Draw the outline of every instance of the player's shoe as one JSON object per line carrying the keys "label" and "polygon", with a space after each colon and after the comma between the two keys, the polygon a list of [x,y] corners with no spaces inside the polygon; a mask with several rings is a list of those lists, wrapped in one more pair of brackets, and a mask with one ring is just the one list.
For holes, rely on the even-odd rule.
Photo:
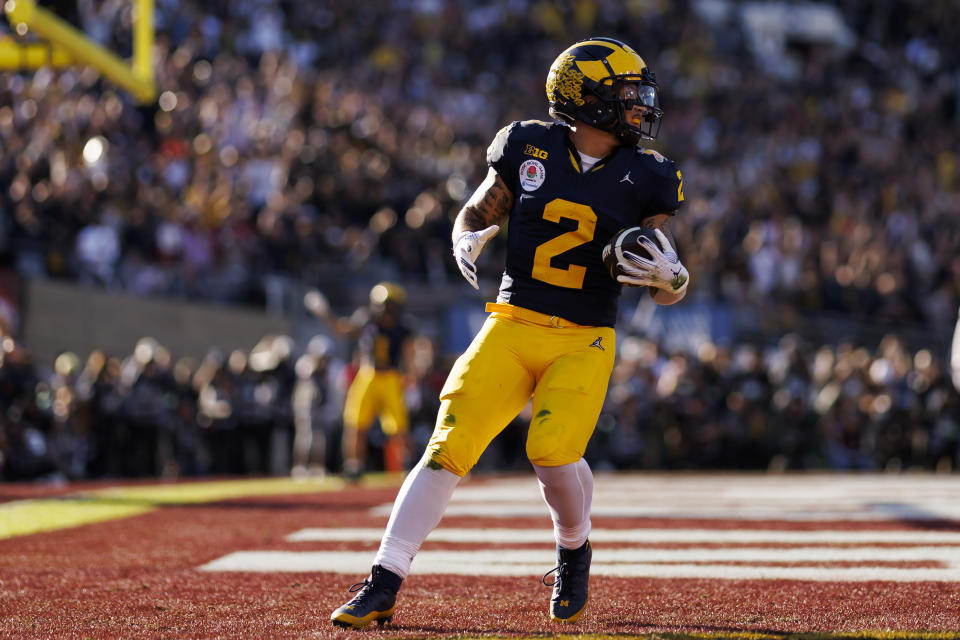
{"label": "player's shoe", "polygon": [[355,484],[359,482],[363,474],[363,466],[358,460],[349,460],[344,462],[342,476],[345,481],[351,484]]}
{"label": "player's shoe", "polygon": [[[543,576],[542,580],[545,585],[554,587],[550,607],[550,619],[563,623],[572,623],[577,621],[587,606],[589,594],[589,574],[592,556],[592,547],[588,539],[579,549],[569,550],[558,546],[558,566]],[[554,582],[547,582],[547,577],[555,573]]]}
{"label": "player's shoe", "polygon": [[396,607],[396,598],[403,579],[398,575],[379,565],[373,565],[370,576],[362,582],[353,585],[349,590],[357,593],[351,600],[334,611],[330,617],[334,626],[357,629],[362,629],[368,626],[371,622],[376,621],[380,626],[391,621]]}

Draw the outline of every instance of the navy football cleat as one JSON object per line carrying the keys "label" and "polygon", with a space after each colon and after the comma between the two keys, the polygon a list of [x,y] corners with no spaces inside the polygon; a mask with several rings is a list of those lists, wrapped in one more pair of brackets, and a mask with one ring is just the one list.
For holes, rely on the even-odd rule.
{"label": "navy football cleat", "polygon": [[[592,556],[592,548],[588,539],[579,549],[569,550],[558,546],[558,566],[543,576],[542,581],[546,586],[553,586],[553,594],[550,607],[550,619],[563,623],[572,623],[577,621],[587,606],[589,594],[589,574]],[[547,577],[556,573],[553,583],[547,582]]]}
{"label": "navy football cleat", "polygon": [[396,607],[396,598],[403,579],[398,575],[379,565],[374,565],[369,578],[360,583],[355,584],[350,588],[350,592],[358,592],[351,600],[334,611],[330,617],[334,626],[357,629],[362,629],[368,626],[371,622],[376,621],[380,626],[391,621]]}

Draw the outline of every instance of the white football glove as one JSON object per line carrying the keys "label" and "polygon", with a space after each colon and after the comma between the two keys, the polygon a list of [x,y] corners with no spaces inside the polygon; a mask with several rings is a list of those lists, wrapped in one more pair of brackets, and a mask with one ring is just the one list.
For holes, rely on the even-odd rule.
{"label": "white football glove", "polygon": [[616,280],[622,284],[659,288],[675,294],[684,293],[690,277],[667,238],[658,228],[654,230],[660,246],[647,237],[641,237],[639,241],[649,252],[653,259],[644,258],[628,251],[623,251],[624,261],[618,265],[624,273],[618,276]]}
{"label": "white football glove", "polygon": [[462,275],[474,289],[479,289],[477,277],[477,268],[475,263],[484,246],[499,230],[499,225],[493,225],[479,231],[462,231],[455,240],[453,252]]}

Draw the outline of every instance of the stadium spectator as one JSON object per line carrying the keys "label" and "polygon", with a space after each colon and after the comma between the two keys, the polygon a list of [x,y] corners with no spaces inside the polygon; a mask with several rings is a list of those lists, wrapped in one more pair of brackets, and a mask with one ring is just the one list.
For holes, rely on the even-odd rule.
{"label": "stadium spectator", "polygon": [[[606,401],[584,458],[598,470],[714,469],[803,470],[831,469],[848,458],[830,456],[831,447],[837,446],[835,426],[843,394],[862,393],[853,411],[857,432],[844,441],[846,452],[855,451],[860,467],[881,470],[954,470],[960,463],[960,398],[951,380],[949,354],[908,347],[892,337],[868,348],[850,344],[807,344],[795,335],[745,351],[704,343],[694,358],[643,336],[626,334],[621,341]],[[225,366],[215,384],[207,382],[224,357],[215,350],[199,363],[183,357],[174,362],[163,423],[170,426],[172,448],[130,456],[133,437],[149,437],[139,447],[158,446],[147,425],[158,423],[152,415],[144,425],[134,424],[132,415],[124,412],[132,388],[122,380],[123,363],[136,355],[114,356],[92,351],[78,373],[62,376],[73,355],[48,364],[35,362],[24,345],[6,337],[0,355],[0,475],[5,480],[75,480],[106,477],[185,476],[255,472],[262,458],[245,461],[239,439],[226,411],[229,394],[214,390],[235,388],[235,373]],[[429,355],[436,347],[420,336],[415,347],[419,386],[407,395],[415,443],[425,447],[437,408],[440,389],[452,363]],[[498,437],[477,467],[491,470],[522,469],[527,463],[518,444],[525,438],[525,425],[514,424]],[[339,382],[330,388],[335,406],[342,406],[344,393]],[[338,371],[345,365],[336,357],[331,364]],[[694,410],[700,423],[690,422]]]}
{"label": "stadium spectator", "polygon": [[[686,158],[687,226],[677,229],[677,245],[698,247],[687,266],[697,275],[691,297],[744,308],[763,302],[763,321],[787,320],[811,342],[800,357],[809,369],[805,393],[775,380],[769,360],[780,357],[776,334],[750,335],[762,365],[744,373],[739,344],[707,345],[680,358],[671,344],[637,335],[659,372],[614,382],[586,457],[595,468],[691,468],[723,464],[754,468],[829,468],[827,431],[845,386],[864,385],[848,372],[851,348],[865,347],[867,372],[881,357],[875,335],[860,330],[845,347],[831,330],[813,330],[808,320],[826,316],[847,332],[877,324],[930,338],[949,337],[960,305],[960,241],[954,212],[960,209],[957,66],[960,8],[954,3],[836,3],[830,8],[857,37],[843,47],[786,33],[777,57],[758,49],[742,3],[626,3],[604,0],[549,4],[478,2],[279,3],[261,25],[262,3],[157,2],[157,74],[163,100],[142,109],[85,70],[0,74],[0,261],[22,276],[98,280],[79,250],[82,230],[105,223],[116,232],[119,256],[102,261],[113,285],[141,295],[185,297],[264,306],[278,288],[330,272],[359,288],[389,272],[449,293],[459,280],[447,247],[452,220],[479,174],[488,131],[543,109],[534,91],[547,56],[570,38],[605,32],[629,40],[641,32],[659,54],[652,62],[670,95],[669,138],[658,150]],[[881,384],[857,410],[858,444],[870,468],[957,468],[957,403],[943,349],[932,343],[911,345],[909,373]],[[78,390],[77,410],[94,414],[86,477],[157,472],[123,466],[129,426],[122,410],[128,389],[119,379],[124,354],[93,354],[89,400]],[[0,369],[1,441],[46,442],[52,416],[45,402],[55,362],[31,362],[27,346],[10,338]],[[180,474],[244,472],[232,449],[212,446],[214,436],[234,433],[216,397],[177,381],[181,425],[190,425],[175,458]],[[129,46],[123,12],[96,11],[88,4],[78,10],[96,39],[120,52]],[[710,409],[702,434],[683,422],[704,408],[666,392],[694,385]],[[488,282],[499,276],[506,246],[496,237],[478,274]],[[721,433],[742,453],[717,458]],[[816,425],[814,429],[790,429],[794,410]],[[521,45],[531,53],[522,65],[503,53]],[[448,354],[438,352],[435,378],[446,375]],[[177,362],[173,372],[198,370],[208,363]],[[763,434],[751,417],[772,410]],[[881,412],[889,395],[907,407]],[[230,387],[229,370],[215,386]]]}
{"label": "stadium spectator", "polygon": [[[949,3],[926,8],[903,0],[872,6],[848,2],[823,10],[859,37],[833,42],[787,32],[783,51],[760,51],[744,4],[711,13],[704,2],[625,7],[607,0],[561,3],[530,12],[528,3],[409,3],[409,10],[378,0],[371,5],[322,7],[281,4],[268,12],[259,3],[157,3],[158,79],[162,93],[156,109],[138,108],[110,89],[99,92],[93,74],[72,70],[3,75],[0,87],[0,134],[4,147],[0,209],[8,213],[1,249],[23,274],[114,281],[146,295],[201,297],[242,304],[266,304],[272,290],[331,265],[357,273],[381,263],[406,278],[450,286],[456,271],[445,250],[452,216],[466,196],[465,185],[481,181],[476,169],[489,130],[542,108],[521,89],[536,82],[544,54],[571,36],[604,31],[627,39],[641,32],[660,53],[657,67],[669,72],[672,133],[666,153],[696,158],[686,170],[692,225],[678,234],[679,245],[703,247],[689,267],[699,274],[695,293],[725,302],[759,302],[950,331],[960,299],[960,242],[950,215],[958,209],[957,106],[955,34],[959,8]],[[102,42],[121,50],[129,37],[121,16],[81,9]],[[86,239],[85,229],[99,228],[103,211],[119,240],[115,260],[104,243]],[[501,52],[522,41],[532,54],[525,65],[512,64]],[[483,266],[481,276],[497,277],[493,266]],[[91,271],[89,251],[100,251]],[[371,14],[384,18],[372,29]]]}
{"label": "stadium spectator", "polygon": [[338,399],[337,386],[341,370],[332,364],[333,341],[323,335],[317,335],[310,339],[305,351],[296,361],[295,370],[297,378],[291,397],[294,427],[294,435],[291,474],[296,478],[325,475],[327,466],[327,441],[335,433],[340,422],[341,404]]}

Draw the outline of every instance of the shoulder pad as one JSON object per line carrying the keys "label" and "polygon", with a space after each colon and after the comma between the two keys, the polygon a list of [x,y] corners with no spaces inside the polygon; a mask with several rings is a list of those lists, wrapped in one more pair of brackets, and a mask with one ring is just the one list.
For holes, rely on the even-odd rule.
{"label": "shoulder pad", "polygon": [[487,160],[489,164],[493,164],[505,157],[508,149],[522,149],[519,145],[534,142],[541,139],[550,131],[555,124],[538,120],[527,120],[523,121],[515,121],[504,127],[499,131],[489,146],[487,152]]}
{"label": "shoulder pad", "polygon": [[540,137],[551,130],[553,123],[537,120],[525,120],[512,123],[516,126],[512,133],[517,139],[528,140]]}
{"label": "shoulder pad", "polygon": [[636,152],[642,155],[646,155],[650,156],[654,159],[659,163],[666,162],[667,158],[654,149],[650,149],[643,147],[637,147]]}
{"label": "shoulder pad", "polygon": [[672,213],[679,209],[684,201],[683,186],[683,176],[676,163],[654,150],[637,147],[636,152],[636,162],[652,177],[646,188],[650,210],[656,213]]}
{"label": "shoulder pad", "polygon": [[676,163],[671,160],[656,150],[642,147],[636,147],[636,156],[642,163],[647,168],[658,174],[667,175],[673,175],[677,170]]}
{"label": "shoulder pad", "polygon": [[515,121],[501,128],[495,136],[488,148],[487,154],[489,158],[498,158],[502,157],[509,138],[513,130],[519,123]]}

